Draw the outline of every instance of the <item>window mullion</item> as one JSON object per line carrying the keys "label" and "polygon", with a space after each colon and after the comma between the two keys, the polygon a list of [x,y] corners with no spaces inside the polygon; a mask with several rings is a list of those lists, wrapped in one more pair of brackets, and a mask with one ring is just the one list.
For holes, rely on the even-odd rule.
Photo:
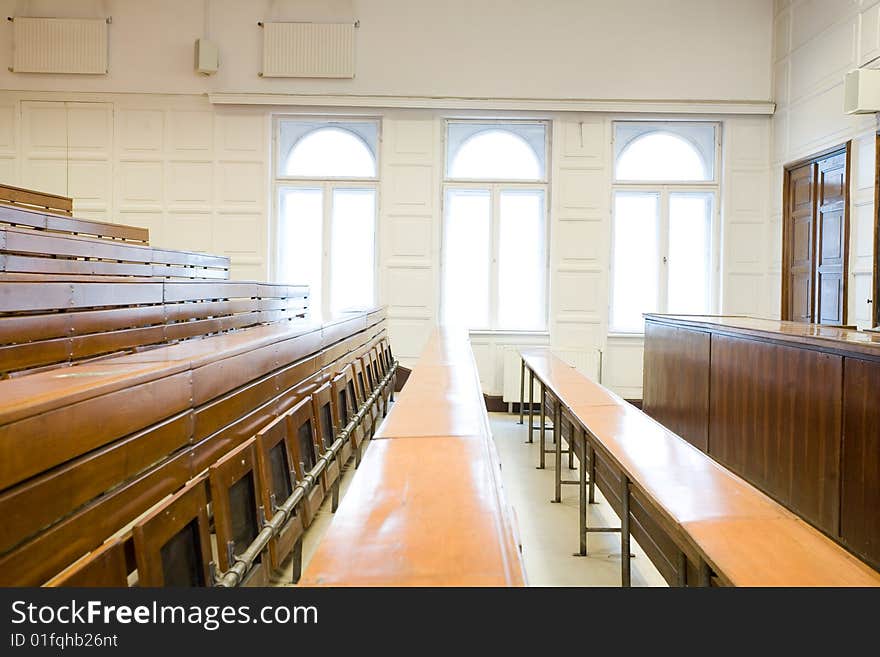
{"label": "window mullion", "polygon": [[331,238],[332,232],[332,211],[334,184],[326,182],[322,185],[323,207],[322,244],[322,272],[321,276],[322,286],[322,311],[325,318],[330,316],[331,300],[331,283],[330,278],[332,250]]}
{"label": "window mullion", "polygon": [[491,223],[490,300],[490,328],[497,329],[499,320],[499,299],[498,280],[500,229],[500,186],[492,184],[491,189],[492,196]]}
{"label": "window mullion", "polygon": [[669,228],[670,224],[669,215],[669,205],[670,193],[668,187],[663,187],[660,191],[659,241],[658,244],[660,253],[658,259],[659,275],[658,279],[659,283],[659,296],[658,303],[660,311],[664,313],[668,311],[668,292],[669,270],[668,258],[669,256]]}

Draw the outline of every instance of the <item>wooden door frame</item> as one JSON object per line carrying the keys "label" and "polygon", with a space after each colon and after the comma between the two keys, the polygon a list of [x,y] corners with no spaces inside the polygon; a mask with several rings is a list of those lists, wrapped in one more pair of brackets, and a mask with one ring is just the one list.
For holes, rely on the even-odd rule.
{"label": "wooden door frame", "polygon": [[[808,164],[816,165],[819,161],[836,154],[845,153],[844,204],[844,231],[842,289],[842,323],[846,325],[848,318],[848,291],[850,224],[850,195],[852,139],[844,143],[824,150],[807,157],[784,165],[783,195],[781,285],[781,295],[780,316],[783,320],[787,319],[790,293],[789,274],[787,268],[789,260],[791,235],[789,230],[790,210],[789,202],[790,178],[792,171]],[[814,214],[812,242],[813,246],[811,273],[815,274],[816,262],[816,227],[819,187],[818,179],[814,185],[812,202]],[[816,290],[814,288],[810,301],[812,309],[814,307]],[[875,256],[875,290],[877,287],[877,261]],[[875,242],[877,242],[877,215],[875,211]],[[876,197],[878,193],[877,185],[875,181],[875,210],[877,209]],[[874,146],[880,150],[880,142]],[[876,138],[880,141],[880,132]],[[880,170],[876,176],[880,177]]]}
{"label": "wooden door frame", "polygon": [[876,131],[875,136],[875,169],[874,202],[873,250],[873,263],[871,297],[871,327],[880,327],[880,159],[876,158],[880,157],[880,131]]}

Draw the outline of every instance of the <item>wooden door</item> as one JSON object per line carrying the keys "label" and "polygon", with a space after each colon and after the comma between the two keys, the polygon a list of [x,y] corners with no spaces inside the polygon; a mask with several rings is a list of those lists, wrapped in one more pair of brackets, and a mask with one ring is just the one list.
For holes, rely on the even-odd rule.
{"label": "wooden door", "polygon": [[798,322],[839,325],[846,323],[848,227],[849,149],[849,143],[844,150],[817,156],[786,170],[783,244],[782,319]]}
{"label": "wooden door", "polygon": [[844,324],[846,299],[845,292],[845,277],[847,249],[846,195],[847,178],[846,153],[841,153],[818,161],[818,173],[816,225],[815,300],[815,322],[821,324]]}
{"label": "wooden door", "polygon": [[812,162],[790,171],[787,203],[786,258],[787,306],[784,310],[784,319],[801,322],[813,322],[813,280],[815,205],[814,199],[815,191],[816,165]]}

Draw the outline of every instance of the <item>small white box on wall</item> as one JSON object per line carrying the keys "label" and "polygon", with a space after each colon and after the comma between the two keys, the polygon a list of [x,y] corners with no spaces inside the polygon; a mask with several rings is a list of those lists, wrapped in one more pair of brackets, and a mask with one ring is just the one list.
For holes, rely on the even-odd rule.
{"label": "small white box on wall", "polygon": [[844,94],[844,111],[849,114],[859,114],[880,112],[880,69],[856,69],[847,73],[845,77]]}
{"label": "small white box on wall", "polygon": [[194,51],[195,57],[195,71],[203,75],[211,75],[217,72],[219,68],[219,51],[217,45],[209,40],[200,38],[196,39]]}

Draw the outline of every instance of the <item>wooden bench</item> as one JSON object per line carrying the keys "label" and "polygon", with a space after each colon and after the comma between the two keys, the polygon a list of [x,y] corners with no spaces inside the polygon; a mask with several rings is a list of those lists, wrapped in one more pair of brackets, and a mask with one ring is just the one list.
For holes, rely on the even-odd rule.
{"label": "wooden bench", "polygon": [[42,279],[16,277],[13,281],[0,278],[0,376],[92,358],[112,353],[220,333],[257,325],[304,319],[308,311],[308,289],[303,286],[223,281],[209,283],[160,280],[145,282],[134,282],[116,279],[69,280],[55,277]]}
{"label": "wooden bench", "polygon": [[333,520],[302,578],[304,586],[522,586],[525,582],[514,518],[501,485],[498,457],[493,444],[475,366],[466,335],[438,332],[432,337],[394,405],[374,437]]}
{"label": "wooden bench", "polygon": [[82,554],[93,549],[134,515],[137,508],[147,508],[253,435],[332,375],[317,364],[328,351],[352,352],[361,345],[385,339],[381,313],[367,313],[322,327],[288,327],[269,325],[48,372],[43,372],[1,382],[0,423],[0,465],[0,513],[10,520],[0,530],[0,562],[18,566],[6,572],[7,583],[41,583]]}
{"label": "wooden bench", "polygon": [[[578,426],[588,451],[578,447],[582,554],[586,553],[586,531],[619,531],[621,535],[621,576],[623,585],[630,585],[630,535],[634,536],[668,582],[679,585],[790,586],[880,586],[880,575],[770,498],[631,405],[569,367],[545,349],[522,352],[523,367],[555,398],[557,419],[563,407]],[[599,488],[621,519],[621,528],[586,528],[587,470],[593,473],[588,480]],[[555,441],[558,500],[563,437],[557,434]],[[533,431],[533,411],[529,406],[529,432]],[[554,423],[553,432],[560,432],[561,421]]]}

